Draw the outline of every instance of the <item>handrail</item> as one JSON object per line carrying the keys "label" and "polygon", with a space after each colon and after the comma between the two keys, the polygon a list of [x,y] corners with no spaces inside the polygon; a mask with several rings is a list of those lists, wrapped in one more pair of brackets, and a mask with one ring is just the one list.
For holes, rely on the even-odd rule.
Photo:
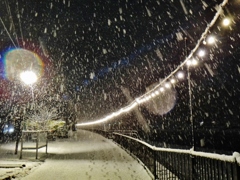
{"label": "handrail", "polygon": [[184,179],[188,180],[193,179],[225,179],[238,180],[240,177],[240,154],[237,152],[235,152],[231,155],[220,154],[194,151],[191,149],[176,149],[157,147],[151,145],[143,141],[130,136],[118,133],[112,133],[112,139],[120,145],[130,153],[137,157],[149,170],[153,174],[156,179]]}
{"label": "handrail", "polygon": [[114,134],[126,137],[127,138],[137,141],[142,144],[152,149],[152,150],[159,151],[169,152],[182,153],[188,154],[196,156],[206,157],[207,158],[219,160],[231,162],[236,162],[238,157],[238,159],[240,159],[240,155],[239,153],[235,152],[234,151],[233,155],[218,154],[214,153],[201,152],[192,150],[193,149],[176,149],[168,148],[156,147],[149,144],[145,142],[138,139],[134,138],[130,136],[125,135],[118,133],[112,133]]}

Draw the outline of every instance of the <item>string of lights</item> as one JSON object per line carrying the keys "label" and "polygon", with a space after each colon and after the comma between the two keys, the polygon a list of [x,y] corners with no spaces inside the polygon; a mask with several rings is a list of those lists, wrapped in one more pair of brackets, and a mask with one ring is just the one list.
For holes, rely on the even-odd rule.
{"label": "string of lights", "polygon": [[[138,97],[128,105],[124,107],[119,110],[112,113],[100,119],[82,123],[77,123],[76,126],[84,126],[93,125],[105,122],[123,114],[123,113],[127,113],[134,109],[136,107],[144,103],[148,102],[148,101],[164,92],[165,90],[170,88],[174,85],[181,80],[185,78],[185,74],[180,70],[185,66],[190,67],[190,66],[194,67],[194,66],[198,65],[199,62],[194,54],[201,58],[201,57],[205,56],[206,52],[204,50],[200,49],[199,48],[201,44],[207,45],[211,45],[215,43],[216,41],[215,37],[210,35],[209,32],[210,28],[215,24],[217,20],[221,15],[224,16],[223,12],[223,8],[225,7],[228,2],[228,0],[224,0],[218,8],[217,6],[217,11],[211,22],[208,25],[205,30],[202,34],[196,45],[189,54],[183,62],[173,71],[159,83],[152,89],[147,92],[139,97]],[[231,22],[231,21],[228,17],[224,17],[222,24],[224,26],[229,26]]]}

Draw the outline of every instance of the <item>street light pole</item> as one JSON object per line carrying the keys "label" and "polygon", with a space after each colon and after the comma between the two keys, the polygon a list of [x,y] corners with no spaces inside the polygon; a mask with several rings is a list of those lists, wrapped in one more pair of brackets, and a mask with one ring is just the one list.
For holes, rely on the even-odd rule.
{"label": "street light pole", "polygon": [[[191,140],[192,150],[194,150],[195,146],[194,128],[193,114],[192,109],[192,97],[191,82],[191,73],[189,69],[190,67],[190,63],[187,67],[187,78],[188,84],[189,100],[189,114],[190,114],[189,118],[191,126]],[[187,58],[187,39],[185,36],[185,55]]]}
{"label": "street light pole", "polygon": [[29,86],[31,87],[32,98],[33,102],[33,109],[35,113],[35,102],[33,89],[33,85]]}
{"label": "street light pole", "polygon": [[[34,110],[35,108],[34,101],[34,97],[33,88],[32,84],[36,82],[37,80],[37,75],[32,71],[25,71],[20,74],[20,78],[25,84],[30,85],[32,93],[31,93],[32,95],[34,108],[33,106]],[[15,150],[15,154],[17,154],[19,139],[21,137],[17,137],[16,142]]]}
{"label": "street light pole", "polygon": [[190,77],[191,79],[190,75],[191,77],[191,72],[189,71],[189,67],[187,68],[188,78],[187,76],[188,83],[189,99],[189,106],[190,120],[191,126],[192,142],[192,150],[194,150],[195,146],[194,130],[193,114],[192,109],[192,94],[191,85],[191,81]]}
{"label": "street light pole", "polygon": [[33,103],[33,109],[35,110],[34,94],[33,89],[33,85],[37,80],[37,75],[32,71],[25,71],[21,73],[20,76],[21,80],[26,84],[30,86],[31,90],[32,97]]}

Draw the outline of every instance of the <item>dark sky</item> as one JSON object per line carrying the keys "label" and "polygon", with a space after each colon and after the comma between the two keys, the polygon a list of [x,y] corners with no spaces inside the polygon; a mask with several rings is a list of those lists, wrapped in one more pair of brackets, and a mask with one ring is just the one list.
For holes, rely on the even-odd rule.
{"label": "dark sky", "polygon": [[[13,45],[3,25],[7,28],[14,42],[18,46],[17,39],[27,41],[30,49],[34,51],[45,50],[48,55],[42,58],[54,65],[59,74],[63,74],[65,78],[64,83],[72,99],[75,92],[79,95],[82,117],[88,119],[100,117],[129,103],[121,91],[120,86],[128,87],[132,97],[137,97],[143,94],[148,86],[167,76],[180,64],[196,45],[202,34],[216,13],[216,6],[220,4],[221,0],[202,1],[194,0],[190,1],[186,0],[120,0],[116,1],[104,0],[93,1],[89,0],[40,0],[36,1],[12,0],[2,0],[0,4],[1,10],[0,14],[2,21],[0,31],[1,51]],[[216,122],[225,128],[237,126],[239,119],[239,56],[240,28],[239,2],[235,0],[230,0],[223,13],[209,32],[217,37],[217,43],[213,46],[205,46],[201,43],[201,47],[207,49],[207,57],[201,60],[199,66],[191,71],[193,96],[194,116],[197,122],[206,121],[209,126]],[[156,119],[157,123],[163,119],[168,122],[169,126],[179,126],[189,117],[182,114],[188,114],[188,95],[187,82],[183,81],[176,86],[177,96],[177,103],[173,110],[163,117],[155,116],[143,109],[148,119]],[[233,18],[231,26],[227,28],[220,26],[224,15]],[[186,41],[178,38],[180,34]],[[230,125],[226,122],[230,121]]]}

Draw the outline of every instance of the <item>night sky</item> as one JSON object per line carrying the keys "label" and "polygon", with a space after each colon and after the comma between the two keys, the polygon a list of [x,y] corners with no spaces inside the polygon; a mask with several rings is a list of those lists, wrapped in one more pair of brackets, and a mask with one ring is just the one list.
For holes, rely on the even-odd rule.
{"label": "night sky", "polygon": [[[216,6],[220,4],[221,0],[202,1],[174,0],[120,0],[116,1],[104,0],[91,1],[87,0],[56,0],[27,2],[22,0],[2,0],[0,4],[1,10],[0,14],[2,21],[0,25],[0,46],[2,61],[4,52],[10,48],[15,47],[3,25],[7,28],[16,46],[23,48],[22,42],[26,41],[25,48],[38,53],[45,63],[45,76],[49,79],[57,74],[62,75],[64,79],[63,83],[66,89],[62,97],[68,100],[72,100],[80,106],[80,112],[79,123],[100,118],[129,104],[129,102],[121,90],[121,86],[128,88],[133,99],[138,97],[146,92],[146,88],[154,83],[158,83],[172,72],[181,64],[196,45],[202,34],[216,14]],[[197,138],[205,138],[209,148],[221,148],[227,141],[228,136],[232,138],[232,142],[226,144],[228,149],[236,149],[233,144],[239,143],[239,105],[239,82],[240,65],[239,61],[240,53],[239,43],[240,39],[240,17],[239,10],[240,4],[239,0],[230,0],[216,22],[210,29],[208,34],[214,34],[217,40],[214,45],[205,45],[201,42],[200,48],[206,49],[206,56],[198,59],[200,65],[190,68],[191,78],[192,101],[194,125]],[[188,83],[186,79],[175,85],[176,95],[176,103],[171,111],[163,115],[156,115],[142,106],[139,109],[152,129],[151,140],[165,142],[172,144],[189,145],[190,124],[189,119],[189,94]],[[122,117],[133,128],[137,128],[135,115],[129,114]],[[222,28],[221,22],[224,16],[232,18],[231,26]],[[2,63],[1,68],[2,82],[6,82]],[[4,92],[4,87],[2,83],[0,92]],[[215,137],[222,139],[218,143]],[[186,68],[181,68],[186,74]],[[111,121],[113,125],[117,121]],[[211,134],[214,138],[208,138]],[[169,135],[175,133],[174,137]]]}

